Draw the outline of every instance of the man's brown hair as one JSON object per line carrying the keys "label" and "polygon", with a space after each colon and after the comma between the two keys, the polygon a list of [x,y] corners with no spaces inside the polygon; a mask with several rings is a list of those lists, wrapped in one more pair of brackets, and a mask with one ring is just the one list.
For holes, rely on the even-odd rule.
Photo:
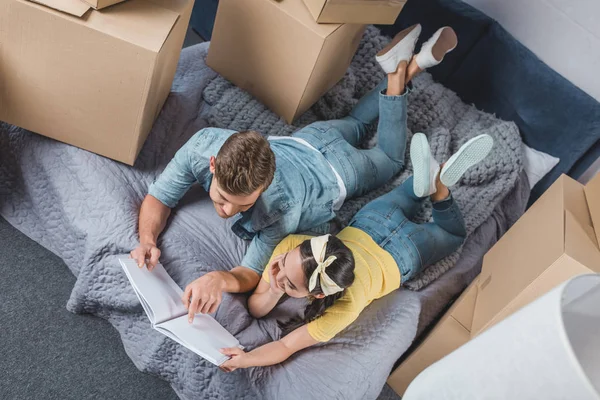
{"label": "man's brown hair", "polygon": [[215,163],[215,176],[220,187],[229,194],[236,196],[243,196],[251,194],[261,187],[265,191],[273,180],[276,166],[274,154],[267,139],[257,132],[253,131],[242,131],[234,134],[227,139],[219,151]]}

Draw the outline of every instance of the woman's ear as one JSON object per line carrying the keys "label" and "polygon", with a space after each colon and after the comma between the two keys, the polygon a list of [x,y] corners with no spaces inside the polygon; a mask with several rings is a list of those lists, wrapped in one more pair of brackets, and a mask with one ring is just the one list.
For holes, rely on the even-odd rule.
{"label": "woman's ear", "polygon": [[315,295],[313,296],[317,299],[322,299],[326,296],[322,293],[320,294]]}

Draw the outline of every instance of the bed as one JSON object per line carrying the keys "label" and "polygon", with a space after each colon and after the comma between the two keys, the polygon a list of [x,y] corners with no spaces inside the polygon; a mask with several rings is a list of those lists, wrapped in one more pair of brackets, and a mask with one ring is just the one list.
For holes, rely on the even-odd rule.
{"label": "bed", "polygon": [[[525,210],[530,191],[519,160],[501,172],[506,179],[505,189],[497,193],[495,204],[471,224],[470,237],[458,255],[412,285],[412,289],[399,290],[373,303],[352,326],[331,342],[299,353],[283,364],[269,368],[242,370],[226,374],[152,329],[116,260],[117,255],[129,252],[136,244],[137,211],[148,187],[183,143],[198,130],[211,124],[235,127],[263,125],[266,129],[290,133],[296,127],[290,127],[224,82],[203,63],[208,44],[203,44],[184,50],[170,96],[133,168],[7,125],[0,125],[0,214],[17,228],[62,258],[78,280],[66,308],[77,313],[90,313],[106,319],[119,331],[127,354],[139,369],[167,380],[180,397],[186,399],[217,399],[236,398],[259,399],[331,398],[350,399],[376,398],[394,365],[419,335],[479,272],[482,256]],[[230,222],[217,217],[206,195],[195,186],[174,211],[160,243],[163,253],[161,260],[175,281],[182,287],[208,270],[237,265],[248,245],[230,232]],[[249,349],[280,336],[277,322],[299,309],[299,302],[286,301],[264,320],[255,320],[247,314],[245,295],[227,295],[215,317]],[[346,110],[373,82],[373,78],[350,74],[297,123],[301,125],[319,118],[330,118]],[[416,118],[418,109],[410,109],[414,115],[411,130],[423,128],[430,136],[444,137],[452,135],[453,127],[437,126],[434,109]],[[461,103],[460,110],[478,116],[478,122],[511,134],[518,131],[516,127]],[[453,98],[450,92],[425,75],[415,83],[417,93],[441,93],[440,99]],[[386,40],[371,28],[359,52],[363,56],[374,51],[373,44],[380,45]],[[350,201],[340,219],[342,224],[366,199]],[[251,119],[238,118],[242,109],[257,111]],[[407,18],[392,29],[398,29],[411,21]],[[469,184],[465,182],[463,198],[467,198]],[[506,148],[511,155],[518,155],[518,150]],[[391,185],[398,184],[405,176],[396,179]],[[581,157],[589,150],[578,149]],[[341,98],[340,107],[331,107]],[[420,217],[427,219],[427,208]],[[443,73],[432,71],[435,78]],[[421,22],[425,16],[415,15]]]}

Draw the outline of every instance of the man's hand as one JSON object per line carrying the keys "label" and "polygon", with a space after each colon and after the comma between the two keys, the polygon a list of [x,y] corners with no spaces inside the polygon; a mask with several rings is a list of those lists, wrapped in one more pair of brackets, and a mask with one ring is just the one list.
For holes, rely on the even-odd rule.
{"label": "man's hand", "polygon": [[196,313],[212,313],[216,311],[222,299],[222,293],[225,289],[226,285],[226,281],[222,275],[224,272],[218,271],[214,271],[208,273],[189,284],[185,289],[182,300],[188,311],[188,319],[191,324]]}
{"label": "man's hand", "polygon": [[232,357],[224,363],[219,367],[222,371],[227,372],[232,372],[239,368],[244,368],[248,367],[245,365],[246,353],[239,348],[235,347],[233,348],[225,348],[220,350],[221,353],[227,356]]}
{"label": "man's hand", "polygon": [[142,268],[145,263],[150,272],[158,263],[161,252],[154,243],[142,243],[135,249],[130,253],[131,258],[135,259],[137,263],[139,268]]}
{"label": "man's hand", "polygon": [[283,295],[285,291],[284,288],[279,287],[277,283],[277,276],[280,271],[280,265],[285,255],[281,255],[273,259],[270,265],[269,270],[269,279],[270,289],[271,293],[279,296]]}

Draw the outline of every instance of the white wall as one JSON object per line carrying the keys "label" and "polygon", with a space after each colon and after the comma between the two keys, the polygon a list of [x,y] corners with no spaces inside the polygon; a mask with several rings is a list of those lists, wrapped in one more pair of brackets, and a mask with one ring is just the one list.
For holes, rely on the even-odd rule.
{"label": "white wall", "polygon": [[547,64],[577,86],[600,102],[600,0],[464,0],[498,21],[506,29]]}

